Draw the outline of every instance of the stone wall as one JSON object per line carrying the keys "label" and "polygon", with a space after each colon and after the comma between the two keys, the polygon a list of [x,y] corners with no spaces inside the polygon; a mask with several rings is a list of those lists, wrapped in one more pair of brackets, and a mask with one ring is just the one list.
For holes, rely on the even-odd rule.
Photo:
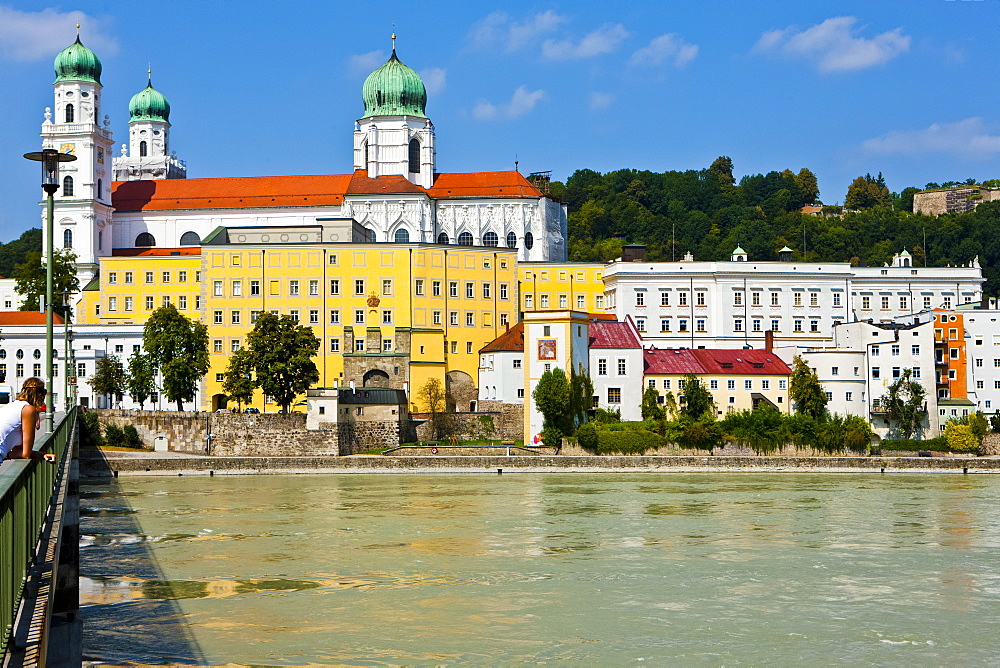
{"label": "stone wall", "polygon": [[390,421],[360,421],[356,422],[342,422],[339,426],[340,455],[347,455],[356,454],[371,450],[395,447],[404,442],[416,440],[416,434],[410,422]]}
{"label": "stone wall", "polygon": [[985,435],[980,449],[979,454],[989,456],[1000,455],[1000,433],[991,432]]}
{"label": "stone wall", "polygon": [[[490,410],[486,411],[445,413],[445,419],[452,421],[451,431],[461,440],[477,440],[483,433],[483,426],[479,418],[486,415],[493,419],[494,430],[485,436],[490,439],[519,441],[523,438],[523,407],[489,402],[491,404],[497,404],[503,406],[501,411]],[[414,413],[410,415],[416,423],[415,440],[426,441],[435,440],[429,413]]]}
{"label": "stone wall", "polygon": [[339,454],[338,429],[305,430],[306,415],[297,413],[287,414],[248,414],[105,410],[98,410],[101,423],[113,422],[121,426],[133,424],[146,447],[154,447],[158,436],[165,437],[167,450],[195,454],[210,454],[214,456],[307,456]]}

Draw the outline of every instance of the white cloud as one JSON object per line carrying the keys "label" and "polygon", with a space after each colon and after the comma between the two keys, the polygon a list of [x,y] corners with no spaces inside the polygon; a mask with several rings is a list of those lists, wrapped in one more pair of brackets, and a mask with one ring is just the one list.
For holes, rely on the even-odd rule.
{"label": "white cloud", "polygon": [[658,66],[666,62],[677,68],[683,67],[693,60],[697,56],[699,49],[698,45],[689,44],[676,34],[671,33],[662,35],[653,39],[648,45],[635,51],[629,60],[629,64],[635,66]]}
{"label": "white cloud", "polygon": [[506,118],[510,119],[520,117],[532,111],[539,101],[545,97],[544,90],[529,91],[525,86],[520,86],[514,92],[510,100],[506,103],[497,105],[487,101],[482,101],[476,104],[472,111],[472,116],[478,120],[493,120],[499,118]]}
{"label": "white cloud", "polygon": [[628,37],[628,33],[621,24],[606,24],[586,35],[577,44],[572,40],[546,40],[542,46],[543,56],[553,60],[567,60],[591,57],[612,52]]}
{"label": "white cloud", "polygon": [[419,74],[424,83],[428,95],[433,96],[443,91],[446,86],[446,69],[435,67],[431,67],[420,71]]}
{"label": "white cloud", "polygon": [[900,55],[909,51],[911,38],[902,34],[901,28],[879,34],[869,39],[856,35],[860,30],[856,17],[843,16],[828,19],[821,23],[800,31],[795,27],[764,32],[753,49],[756,52],[774,52],[791,57],[801,57],[816,61],[819,71],[824,72],[851,71],[883,64]]}
{"label": "white cloud", "polygon": [[376,50],[367,53],[350,56],[348,60],[348,68],[350,75],[355,77],[362,76],[366,76],[383,64],[388,60],[388,56],[384,50]]}
{"label": "white cloud", "polygon": [[865,140],[861,145],[862,150],[871,154],[913,156],[931,154],[950,154],[973,160],[993,159],[1000,156],[1000,135],[990,134],[982,117],[972,117],[953,123],[936,123],[924,129],[907,131],[892,131],[882,136]]}
{"label": "white cloud", "polygon": [[566,21],[565,17],[550,10],[545,12],[533,15],[521,20],[514,20],[508,13],[500,11],[491,13],[473,26],[468,36],[469,41],[475,46],[482,47],[498,45],[506,52],[511,52],[534,46],[542,35],[552,31],[559,25]]}
{"label": "white cloud", "polygon": [[589,108],[596,111],[606,109],[612,104],[615,99],[615,95],[598,91],[594,91],[590,93],[589,100]]}
{"label": "white cloud", "polygon": [[81,23],[81,41],[101,57],[117,53],[119,43],[112,37],[104,33],[100,21],[82,12],[60,12],[53,9],[46,9],[36,12],[21,11],[0,4],[0,58],[15,61],[31,61],[49,59],[74,41],[76,34],[75,23]]}

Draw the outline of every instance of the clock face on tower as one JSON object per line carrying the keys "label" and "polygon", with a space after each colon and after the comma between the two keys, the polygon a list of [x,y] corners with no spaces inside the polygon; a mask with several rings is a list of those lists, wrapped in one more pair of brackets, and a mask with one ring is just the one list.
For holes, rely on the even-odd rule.
{"label": "clock face on tower", "polygon": [[63,143],[60,148],[60,153],[71,155],[75,155],[75,144],[71,143]]}

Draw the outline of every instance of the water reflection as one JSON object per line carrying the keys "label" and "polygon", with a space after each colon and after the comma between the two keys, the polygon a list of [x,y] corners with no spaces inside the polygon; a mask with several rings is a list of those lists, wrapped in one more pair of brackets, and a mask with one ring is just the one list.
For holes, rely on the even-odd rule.
{"label": "water reflection", "polygon": [[[161,641],[156,660],[274,665],[565,662],[606,666],[623,662],[688,663],[989,663],[998,657],[985,635],[1000,625],[1000,581],[991,558],[1000,543],[1000,478],[983,476],[554,474],[466,475],[281,476],[122,480],[128,500],[102,489],[87,498],[91,530],[85,565],[87,609],[108,609],[106,630],[87,647],[107,660],[153,660],[146,643],[142,656],[130,654],[129,634],[152,635],[171,613],[198,639],[196,649]],[[142,554],[155,554],[156,569],[149,568]]]}

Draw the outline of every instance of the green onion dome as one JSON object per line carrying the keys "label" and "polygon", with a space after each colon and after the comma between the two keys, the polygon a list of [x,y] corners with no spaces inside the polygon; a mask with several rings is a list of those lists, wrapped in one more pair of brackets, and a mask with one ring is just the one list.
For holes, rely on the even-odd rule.
{"label": "green onion dome", "polygon": [[425,117],[425,109],[427,96],[425,86],[417,73],[399,60],[394,48],[390,60],[367,76],[363,86],[362,95],[365,108],[365,117],[403,115]]}
{"label": "green onion dome", "polygon": [[73,80],[94,82],[100,84],[100,78],[102,71],[102,63],[95,53],[83,45],[78,35],[76,41],[61,51],[56,57],[54,63],[56,82]]}
{"label": "green onion dome", "polygon": [[149,80],[147,87],[133,96],[130,101],[129,105],[130,121],[146,120],[168,122],[170,111],[170,105],[166,98],[152,86]]}

